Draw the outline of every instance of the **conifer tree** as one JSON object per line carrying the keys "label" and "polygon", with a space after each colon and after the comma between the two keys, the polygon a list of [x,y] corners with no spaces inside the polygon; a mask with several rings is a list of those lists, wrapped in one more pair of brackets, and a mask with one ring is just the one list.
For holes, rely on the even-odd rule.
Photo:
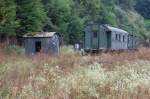
{"label": "conifer tree", "polygon": [[20,24],[20,26],[17,31],[18,35],[18,36],[22,35],[26,33],[33,32],[42,31],[42,29],[44,25],[44,23],[46,19],[46,14],[44,10],[43,3],[42,5],[41,0],[16,0],[17,6],[18,6],[17,9],[17,19],[19,20]]}
{"label": "conifer tree", "polygon": [[15,35],[15,30],[18,25],[18,22],[16,20],[16,6],[14,0],[0,0],[0,36],[6,37]]}

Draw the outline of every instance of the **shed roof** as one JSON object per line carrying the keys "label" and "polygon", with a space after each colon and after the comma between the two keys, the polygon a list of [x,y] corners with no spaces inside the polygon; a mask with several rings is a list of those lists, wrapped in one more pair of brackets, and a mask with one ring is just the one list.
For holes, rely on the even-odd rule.
{"label": "shed roof", "polygon": [[34,33],[22,36],[25,37],[31,37],[38,38],[47,37],[51,37],[55,35],[56,34],[58,33],[56,32],[34,32]]}
{"label": "shed roof", "polygon": [[110,25],[105,25],[105,26],[108,30],[117,32],[127,34],[129,34],[127,31],[117,28],[109,26]]}

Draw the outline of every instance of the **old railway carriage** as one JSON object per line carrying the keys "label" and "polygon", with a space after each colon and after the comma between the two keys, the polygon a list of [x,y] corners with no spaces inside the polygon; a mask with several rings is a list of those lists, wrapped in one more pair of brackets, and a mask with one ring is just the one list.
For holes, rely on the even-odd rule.
{"label": "old railway carriage", "polygon": [[137,49],[138,45],[138,39],[135,35],[131,34],[129,34],[128,37],[128,49]]}
{"label": "old railway carriage", "polygon": [[129,48],[134,48],[133,43],[135,44],[135,39],[133,39],[133,37],[127,32],[121,29],[115,28],[108,25],[91,24],[90,24],[86,26],[84,30],[84,50],[87,52],[95,50],[105,50],[103,49],[112,50],[125,50]]}

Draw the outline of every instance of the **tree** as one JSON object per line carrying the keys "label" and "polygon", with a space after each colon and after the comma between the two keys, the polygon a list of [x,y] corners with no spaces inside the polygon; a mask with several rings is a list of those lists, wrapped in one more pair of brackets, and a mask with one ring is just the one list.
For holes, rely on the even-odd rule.
{"label": "tree", "polygon": [[33,32],[42,31],[44,24],[46,20],[46,14],[44,10],[43,6],[40,0],[16,0],[17,6],[18,6],[17,9],[17,19],[19,20],[20,24],[20,26],[17,31],[18,34],[16,35],[20,36],[26,33]]}
{"label": "tree", "polygon": [[136,4],[136,1],[138,0],[115,0],[115,3],[121,7],[127,9],[133,9],[135,4]]}
{"label": "tree", "polygon": [[16,6],[14,0],[0,0],[1,4],[0,2],[0,37],[3,36],[3,37],[14,36],[16,35],[15,30],[18,25],[18,22],[16,20]]}
{"label": "tree", "polygon": [[91,0],[93,1],[89,0],[74,0],[74,1],[76,5],[75,7],[79,12],[80,17],[84,18],[86,22],[91,21],[96,21],[101,20],[102,16],[100,15],[101,9],[102,11],[101,7],[102,5],[101,0]]}
{"label": "tree", "polygon": [[136,5],[135,8],[141,15],[147,19],[150,19],[150,0],[138,0]]}
{"label": "tree", "polygon": [[43,3],[45,7],[45,9],[47,12],[48,20],[44,28],[44,31],[56,31],[61,33],[65,41],[65,42],[69,42],[69,35],[68,30],[67,32],[69,26],[71,17],[72,17],[72,12],[71,14],[72,10],[71,12],[72,8],[71,7],[73,2],[71,1],[73,0],[54,0],[56,1],[52,0],[43,0]]}

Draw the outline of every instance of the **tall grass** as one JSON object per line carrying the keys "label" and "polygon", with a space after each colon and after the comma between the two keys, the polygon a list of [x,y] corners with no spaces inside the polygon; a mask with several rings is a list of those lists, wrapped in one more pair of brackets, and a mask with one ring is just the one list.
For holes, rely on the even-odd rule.
{"label": "tall grass", "polygon": [[150,97],[150,53],[150,49],[142,48],[138,51],[118,53],[110,53],[94,56],[82,56],[79,54],[72,51],[74,50],[68,51],[68,48],[63,48],[63,53],[59,56],[55,57],[43,54],[39,54],[31,57],[28,57],[22,54],[19,54],[15,51],[9,54],[1,44],[0,53],[0,98],[5,99],[17,99],[15,98],[22,99],[149,99]]}

